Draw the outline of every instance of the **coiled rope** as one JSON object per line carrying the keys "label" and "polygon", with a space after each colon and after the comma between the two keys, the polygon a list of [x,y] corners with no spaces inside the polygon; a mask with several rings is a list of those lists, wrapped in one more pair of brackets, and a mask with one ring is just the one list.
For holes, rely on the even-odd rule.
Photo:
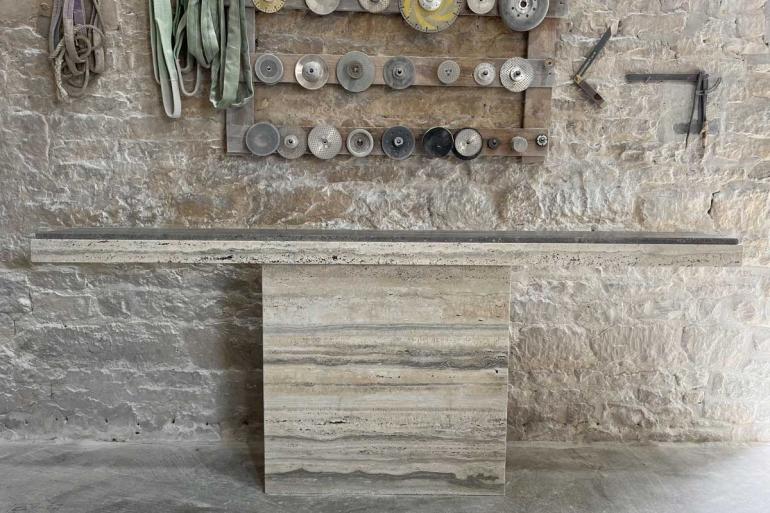
{"label": "coiled rope", "polygon": [[[224,0],[149,0],[151,23],[150,35],[155,79],[159,83],[165,112],[170,118],[180,118],[181,112],[182,96],[194,96],[201,90],[203,68],[211,70],[211,80],[210,101],[215,108],[222,109],[241,106],[253,96],[248,36],[246,28],[246,17],[245,0],[230,0],[230,5],[226,9]],[[184,78],[194,73],[194,78]],[[185,83],[191,81],[192,85],[188,87]]]}
{"label": "coiled rope", "polygon": [[105,40],[100,8],[100,0],[53,0],[49,35],[49,56],[52,62],[58,98],[62,101],[68,101],[72,97],[77,98],[83,96],[94,75],[102,74],[105,70]]}

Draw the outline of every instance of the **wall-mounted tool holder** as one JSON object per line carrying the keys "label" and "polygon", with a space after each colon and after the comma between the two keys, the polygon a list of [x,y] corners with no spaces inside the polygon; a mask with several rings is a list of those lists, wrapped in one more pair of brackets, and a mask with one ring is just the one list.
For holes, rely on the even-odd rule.
{"label": "wall-mounted tool holder", "polygon": [[[509,57],[479,58],[460,56],[427,57],[411,55],[405,57],[413,67],[414,79],[408,87],[459,87],[500,90],[507,85],[501,80],[500,71],[510,59],[516,58],[525,61],[532,70],[533,77],[523,92],[524,101],[521,118],[513,117],[510,127],[483,128],[484,120],[480,118],[474,127],[484,137],[480,156],[518,157],[525,163],[544,162],[549,144],[549,131],[552,91],[555,81],[554,60],[558,21],[567,14],[567,0],[551,0],[547,15],[536,28],[523,33],[527,41],[525,55],[521,54],[520,35],[512,48],[520,48]],[[261,81],[256,68],[253,79],[257,86],[257,97],[270,94],[272,88],[290,84],[301,85],[309,90],[307,95],[319,94],[315,90],[328,85],[337,86],[340,82],[337,72],[338,62],[346,55],[337,53],[303,54],[296,52],[278,52],[267,49],[259,51],[252,45],[252,64],[258,66],[260,57],[268,54],[280,63],[280,74]],[[252,99],[245,107],[227,110],[227,152],[233,154],[250,154],[245,139],[248,131],[255,123],[255,103]],[[317,13],[332,6],[331,11],[372,13],[370,3],[384,0],[345,0],[324,2],[309,9],[305,0],[269,0],[281,4],[276,14],[268,14],[266,18],[283,15],[287,11],[312,10]],[[400,89],[403,84],[388,82],[386,75],[388,62],[396,56],[368,55],[373,71],[370,82],[361,87],[350,88],[343,84],[350,94],[367,94],[365,90],[372,86],[383,86]],[[313,76],[314,68],[303,74],[298,62],[308,55],[321,64],[326,75],[320,84],[308,84],[305,79]],[[472,11],[470,5],[477,11],[484,0],[464,0],[458,15],[499,16],[497,8],[481,14]],[[374,147],[368,155],[376,156],[387,154],[382,149],[382,135],[387,129],[381,126],[368,129],[374,139]],[[427,128],[409,128],[416,142],[412,155],[423,155],[421,139]],[[493,70],[488,85],[482,85],[477,73],[481,64],[488,65]],[[398,1],[385,0],[386,7],[379,12],[383,14],[403,14]],[[339,128],[343,143],[337,155],[349,155],[344,140],[353,128]],[[264,111],[260,117],[288,121],[296,117],[283,111],[278,117]],[[247,28],[251,33],[250,41],[255,41],[255,16],[247,15]],[[445,124],[454,135],[466,124],[448,120]],[[301,126],[300,130],[306,135],[312,130],[311,126]],[[401,91],[392,91],[391,101],[396,101]],[[276,70],[269,66],[263,70],[275,74]],[[260,111],[264,108],[265,102],[260,100]],[[440,37],[432,34],[420,37]],[[448,80],[442,73],[452,76]],[[310,154],[307,149],[300,154]],[[315,122],[312,117],[305,120]],[[512,91],[522,91],[508,87]]]}

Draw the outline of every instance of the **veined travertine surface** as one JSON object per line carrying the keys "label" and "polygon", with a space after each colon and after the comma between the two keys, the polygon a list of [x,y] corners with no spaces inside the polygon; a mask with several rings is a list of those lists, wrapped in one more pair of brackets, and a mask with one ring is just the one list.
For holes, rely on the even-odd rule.
{"label": "veined travertine surface", "polygon": [[500,494],[504,493],[509,301],[509,269],[499,267],[265,266],[263,272],[265,444],[265,477],[267,494],[373,493],[391,494]]}

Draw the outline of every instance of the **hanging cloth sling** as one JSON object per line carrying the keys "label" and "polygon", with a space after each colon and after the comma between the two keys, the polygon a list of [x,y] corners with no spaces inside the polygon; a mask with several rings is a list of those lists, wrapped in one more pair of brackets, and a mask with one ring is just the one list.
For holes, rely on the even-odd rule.
{"label": "hanging cloth sling", "polygon": [[58,98],[62,101],[68,101],[72,97],[77,98],[83,96],[94,75],[102,74],[105,70],[105,40],[99,0],[53,0],[51,22],[49,32],[49,56],[52,62]]}
{"label": "hanging cloth sling", "polygon": [[[160,84],[164,107],[167,115],[172,118],[181,117],[181,97],[198,94],[202,81],[202,68],[211,68],[211,87],[210,100],[217,110],[241,106],[252,97],[251,67],[246,28],[245,0],[231,0],[230,7],[226,9],[223,0],[177,0],[172,4],[172,0],[150,0],[151,30],[150,36],[153,56],[153,65],[156,81]],[[195,75],[192,90],[187,88],[184,77],[194,71]]]}

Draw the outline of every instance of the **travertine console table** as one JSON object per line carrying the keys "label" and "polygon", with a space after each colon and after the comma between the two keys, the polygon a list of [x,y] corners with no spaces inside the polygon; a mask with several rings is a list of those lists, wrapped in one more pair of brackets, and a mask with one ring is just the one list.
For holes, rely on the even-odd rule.
{"label": "travertine console table", "polygon": [[729,266],[741,263],[741,249],[736,238],[693,234],[578,232],[389,232],[280,230],[150,230],[84,229],[39,233],[31,242],[34,263],[132,263],[257,264],[263,266],[265,469],[266,492],[276,494],[310,493],[499,494],[504,493],[509,332],[510,267],[523,265],[590,266]]}

